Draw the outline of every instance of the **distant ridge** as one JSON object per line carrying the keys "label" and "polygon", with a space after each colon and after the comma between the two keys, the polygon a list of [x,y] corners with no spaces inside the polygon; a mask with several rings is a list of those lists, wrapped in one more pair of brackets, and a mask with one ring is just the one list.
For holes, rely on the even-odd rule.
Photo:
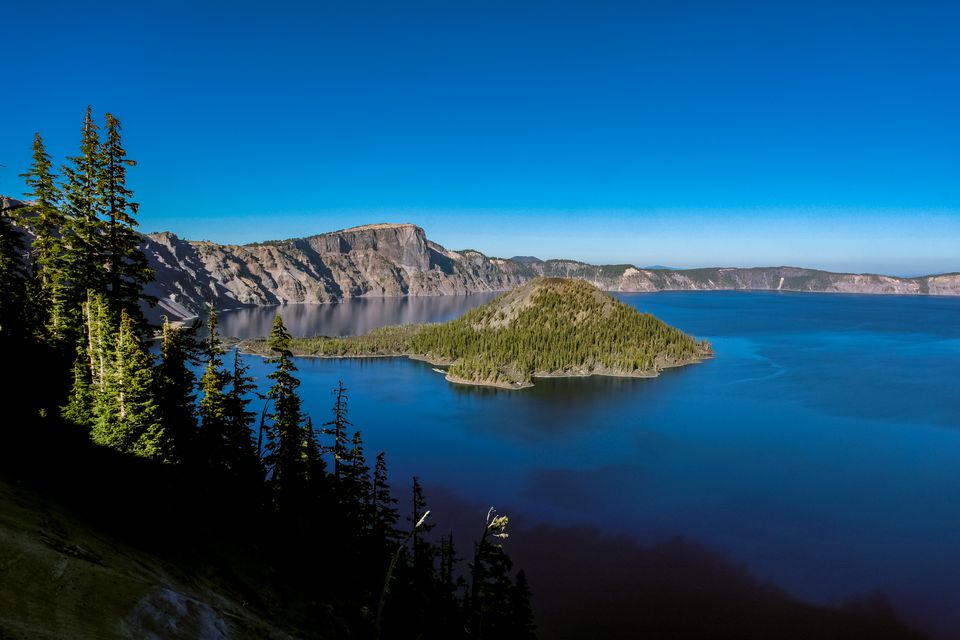
{"label": "distant ridge", "polygon": [[144,235],[143,248],[157,277],[146,292],[160,299],[160,307],[152,311],[155,318],[161,314],[179,319],[199,315],[210,300],[218,308],[299,303],[325,303],[360,297],[428,296],[505,291],[540,276],[580,278],[603,290],[618,292],[649,292],[669,290],[760,290],[887,294],[960,295],[960,273],[908,278],[869,274],[845,274],[793,267],[715,268],[673,270],[636,267],[632,265],[594,265],[572,260],[540,260],[532,256],[518,256],[514,259],[493,258],[474,250],[451,251],[428,239],[422,228],[409,223],[377,223],[305,237],[238,246],[185,240],[169,232]]}
{"label": "distant ridge", "polygon": [[[366,224],[328,232],[321,232],[316,236],[325,236],[373,231],[391,230],[407,228],[416,229],[416,225],[409,223],[376,223]],[[298,238],[294,238],[290,240],[295,240]]]}

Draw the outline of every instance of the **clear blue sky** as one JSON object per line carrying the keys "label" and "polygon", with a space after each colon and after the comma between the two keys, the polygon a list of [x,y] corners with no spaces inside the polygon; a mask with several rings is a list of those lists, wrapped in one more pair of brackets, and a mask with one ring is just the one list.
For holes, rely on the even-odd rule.
{"label": "clear blue sky", "polygon": [[54,3],[37,0],[5,4],[0,137],[0,192],[18,195],[34,130],[41,131],[58,160],[77,149],[83,110],[111,111],[123,121],[127,151],[141,163],[129,176],[141,208],[141,228],[229,243],[303,235],[374,221],[411,221],[424,227],[430,237],[451,248],[473,247],[494,255],[530,254],[594,261],[685,266],[795,264],[836,269],[910,273],[960,270],[960,4],[953,2],[772,2],[548,2],[441,0],[434,2],[98,2]]}

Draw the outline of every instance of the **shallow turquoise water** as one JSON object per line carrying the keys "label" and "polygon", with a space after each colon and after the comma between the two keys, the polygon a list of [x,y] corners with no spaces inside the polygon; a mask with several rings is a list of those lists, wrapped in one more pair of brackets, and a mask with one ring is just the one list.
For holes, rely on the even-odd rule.
{"label": "shallow turquoise water", "polygon": [[[451,385],[428,365],[403,359],[298,360],[306,408],[318,423],[329,414],[331,388],[342,378],[351,393],[351,419],[362,432],[368,453],[386,450],[395,486],[415,473],[448,504],[494,505],[528,524],[587,525],[649,543],[680,535],[703,544],[804,599],[832,604],[879,588],[908,620],[947,637],[960,627],[960,441],[960,299],[745,292],[672,292],[620,295],[623,300],[715,345],[716,359],[668,372],[655,379],[630,380],[607,378],[539,380],[533,389],[516,392]],[[339,335],[399,321],[444,320],[490,298],[478,297],[369,301],[330,306],[280,308],[298,333]],[[224,333],[262,335],[273,309],[225,313]],[[253,372],[263,381],[268,369],[252,357]]]}

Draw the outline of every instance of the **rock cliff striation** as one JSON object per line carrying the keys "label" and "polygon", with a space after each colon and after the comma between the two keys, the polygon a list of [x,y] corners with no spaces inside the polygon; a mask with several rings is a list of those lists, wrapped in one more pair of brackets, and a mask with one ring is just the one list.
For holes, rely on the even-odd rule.
{"label": "rock cliff striation", "polygon": [[620,292],[648,292],[666,290],[769,290],[854,293],[960,295],[960,273],[910,278],[879,275],[834,273],[793,267],[717,268],[682,270],[644,269],[629,265],[593,265],[570,260],[500,259],[472,250],[451,251],[429,240],[421,228],[411,224],[374,224],[301,238],[244,245],[226,245],[182,239],[169,232],[144,235],[144,249],[157,276],[146,292],[160,299],[159,313],[181,318],[199,315],[209,301],[219,308],[297,303],[325,303],[360,297],[432,296],[507,290],[540,276],[581,278],[601,289]]}

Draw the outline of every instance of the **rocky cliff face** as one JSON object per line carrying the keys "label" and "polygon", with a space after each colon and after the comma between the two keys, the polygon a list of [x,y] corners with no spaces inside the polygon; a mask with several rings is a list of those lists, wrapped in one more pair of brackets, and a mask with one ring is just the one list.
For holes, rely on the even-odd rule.
{"label": "rocky cliff face", "polygon": [[388,297],[412,295],[444,295],[509,289],[537,275],[519,264],[488,258],[476,252],[451,252],[427,240],[422,229],[411,224],[377,224],[297,239],[240,246],[188,241],[169,233],[145,235],[144,249],[157,276],[146,292],[159,298],[162,312],[178,317],[196,315],[210,301],[218,308],[289,303],[323,303],[358,297]]}
{"label": "rocky cliff face", "polygon": [[579,277],[602,289],[623,292],[741,289],[862,293],[960,295],[960,273],[908,279],[877,275],[840,274],[792,267],[667,270],[640,269],[631,265],[592,265],[568,260],[508,260],[489,257],[475,251],[450,251],[427,239],[422,229],[411,224],[375,224],[302,238],[240,246],[182,240],[170,232],[144,236],[144,249],[157,276],[146,292],[160,299],[159,312],[179,319],[199,314],[209,301],[218,308],[291,303],[324,303],[359,297],[429,296],[507,290],[538,276]]}
{"label": "rocky cliff face", "polygon": [[24,207],[26,203],[16,199],[1,195],[0,196],[0,213]]}

